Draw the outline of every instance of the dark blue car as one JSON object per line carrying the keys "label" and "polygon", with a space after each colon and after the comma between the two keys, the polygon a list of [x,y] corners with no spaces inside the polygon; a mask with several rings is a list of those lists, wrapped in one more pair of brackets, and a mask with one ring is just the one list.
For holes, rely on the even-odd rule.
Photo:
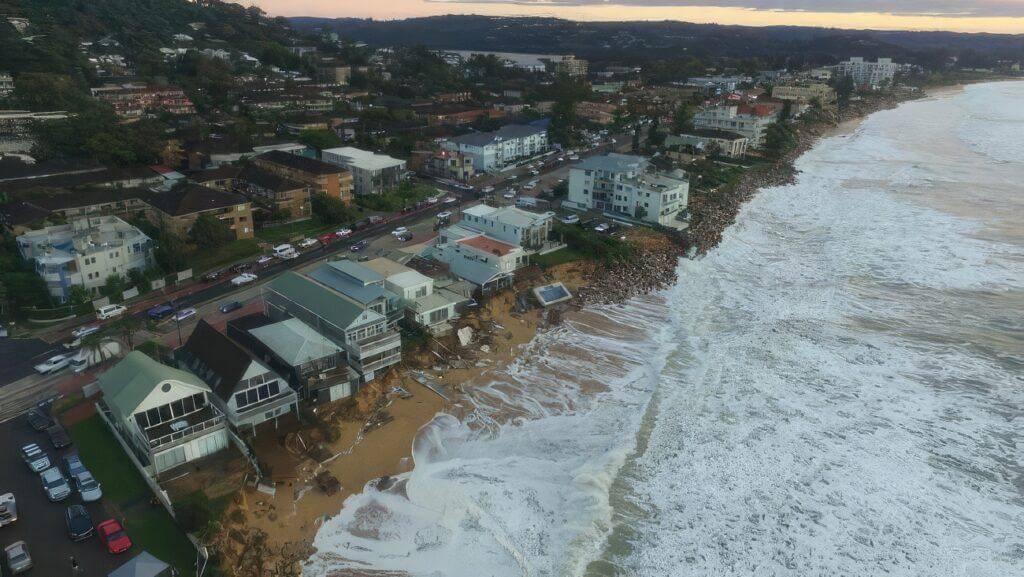
{"label": "dark blue car", "polygon": [[149,309],[147,313],[149,317],[154,320],[160,320],[169,316],[175,312],[175,309],[168,303],[159,305]]}
{"label": "dark blue car", "polygon": [[229,302],[222,303],[219,307],[220,312],[224,314],[237,310],[243,307],[242,303],[238,301],[231,301]]}

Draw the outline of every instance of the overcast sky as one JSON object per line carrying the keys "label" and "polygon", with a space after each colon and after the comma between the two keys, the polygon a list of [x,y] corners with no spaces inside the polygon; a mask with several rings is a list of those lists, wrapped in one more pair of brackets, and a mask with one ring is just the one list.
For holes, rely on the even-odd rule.
{"label": "overcast sky", "polygon": [[1024,0],[234,0],[260,6],[270,14],[291,16],[366,17],[389,19],[445,14],[520,15],[549,16],[588,21],[628,20],[673,20],[752,25],[794,25],[854,28],[977,31],[1024,33]]}

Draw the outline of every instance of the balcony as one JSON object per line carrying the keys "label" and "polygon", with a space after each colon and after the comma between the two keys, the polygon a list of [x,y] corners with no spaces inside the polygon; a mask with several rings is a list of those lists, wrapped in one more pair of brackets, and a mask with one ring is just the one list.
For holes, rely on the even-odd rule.
{"label": "balcony", "polygon": [[170,446],[182,444],[201,435],[224,426],[224,416],[214,407],[208,404],[201,409],[172,422],[163,423],[157,426],[146,429],[144,433],[149,445],[150,450],[171,448]]}
{"label": "balcony", "polygon": [[357,359],[361,359],[398,347],[400,350],[401,344],[401,339],[398,331],[393,330],[359,340],[352,343],[351,349]]}

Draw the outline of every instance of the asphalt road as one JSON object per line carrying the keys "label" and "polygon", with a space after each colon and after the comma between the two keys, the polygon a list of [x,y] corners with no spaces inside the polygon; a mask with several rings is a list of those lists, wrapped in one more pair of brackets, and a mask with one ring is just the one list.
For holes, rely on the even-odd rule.
{"label": "asphalt road", "polygon": [[[0,493],[14,493],[18,512],[18,521],[0,529],[0,544],[5,547],[19,540],[25,540],[35,565],[29,575],[48,577],[71,576],[70,556],[74,556],[81,567],[80,577],[103,577],[129,559],[136,550],[117,556],[109,554],[97,536],[76,544],[68,538],[64,518],[65,509],[72,504],[82,502],[76,492],[63,502],[51,503],[44,493],[38,474],[32,472],[19,457],[19,448],[26,443],[35,442],[48,451],[52,463],[59,462],[63,455],[74,452],[74,446],[60,451],[54,450],[44,433],[35,433],[22,417],[0,425],[0,437],[5,441],[0,452]],[[95,525],[111,517],[100,502],[85,504]],[[10,575],[4,559],[3,576]]]}
{"label": "asphalt road", "polygon": [[0,338],[0,387],[11,383],[34,373],[33,361],[39,362],[47,358],[45,354],[53,351],[54,355],[60,347],[52,345],[40,339],[22,339]]}

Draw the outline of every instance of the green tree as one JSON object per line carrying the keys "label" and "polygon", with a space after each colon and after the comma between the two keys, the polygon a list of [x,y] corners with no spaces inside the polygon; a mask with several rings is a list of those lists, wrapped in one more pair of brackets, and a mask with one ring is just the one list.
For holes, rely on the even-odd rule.
{"label": "green tree", "polygon": [[648,130],[647,141],[648,146],[655,147],[663,146],[666,136],[661,130],[659,117],[656,115],[652,120]]}
{"label": "green tree", "polygon": [[298,137],[299,142],[313,148],[319,152],[325,149],[340,146],[343,142],[333,130],[325,129],[306,129],[301,131]]}
{"label": "green tree", "polygon": [[223,221],[209,214],[204,213],[199,216],[193,224],[190,233],[191,240],[201,249],[212,249],[225,245],[233,239],[234,235],[229,226]]}
{"label": "green tree", "polygon": [[103,346],[109,342],[109,337],[100,332],[95,332],[82,337],[80,348],[90,356],[98,356],[101,362],[109,358],[109,348]]}
{"label": "green tree", "polygon": [[178,235],[168,228],[162,228],[156,238],[157,245],[154,251],[154,257],[158,265],[166,272],[177,272],[183,270],[187,267],[187,253],[185,243]]}
{"label": "green tree", "polygon": [[133,350],[134,337],[139,330],[144,326],[142,322],[138,317],[128,314],[124,314],[114,326],[119,330],[124,344],[129,350]]}
{"label": "green tree", "polygon": [[70,76],[57,74],[37,72],[26,72],[16,76],[14,95],[21,105],[33,111],[51,111],[55,110],[78,111],[86,107],[90,99],[84,87],[76,84]]}
{"label": "green tree", "polygon": [[92,297],[87,289],[81,285],[71,285],[69,288],[68,302],[73,306],[81,305],[90,302]]}
{"label": "green tree", "polygon": [[100,293],[105,296],[116,302],[122,300],[122,294],[125,288],[124,279],[118,275],[112,274],[107,277],[104,284],[100,289]]}
{"label": "green tree", "polygon": [[783,122],[775,122],[770,125],[765,133],[764,152],[770,158],[779,159],[796,146],[796,135],[788,125]]}
{"label": "green tree", "polygon": [[687,103],[680,103],[674,113],[673,118],[672,129],[674,134],[681,134],[691,129],[692,128],[693,110],[691,106]]}
{"label": "green tree", "polygon": [[338,198],[330,197],[323,193],[314,193],[311,198],[311,211],[314,217],[320,222],[325,225],[336,225],[351,222],[354,218],[354,212],[351,208]]}

